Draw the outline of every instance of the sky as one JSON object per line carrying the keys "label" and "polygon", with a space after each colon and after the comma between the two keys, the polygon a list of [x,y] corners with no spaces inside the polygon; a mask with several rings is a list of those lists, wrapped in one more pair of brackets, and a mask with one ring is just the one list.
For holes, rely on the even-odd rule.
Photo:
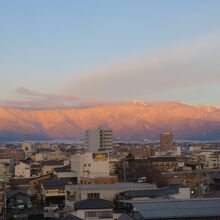
{"label": "sky", "polygon": [[90,1],[82,0],[74,1],[40,0],[36,1],[24,0],[9,0],[0,2],[0,105],[12,107],[22,107],[45,108],[89,106],[101,103],[139,99],[149,101],[176,101],[195,105],[200,104],[220,106],[219,96],[220,92],[220,0],[178,0],[141,0],[137,1],[131,0],[111,0],[107,1],[95,0]]}

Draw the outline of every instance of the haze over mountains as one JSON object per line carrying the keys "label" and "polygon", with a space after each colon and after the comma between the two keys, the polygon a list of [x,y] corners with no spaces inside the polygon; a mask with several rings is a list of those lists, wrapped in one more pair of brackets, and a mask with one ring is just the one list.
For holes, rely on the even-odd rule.
{"label": "haze over mountains", "polygon": [[109,125],[113,130],[114,138],[120,140],[137,140],[142,141],[145,139],[159,139],[159,133],[169,131],[173,133],[175,139],[196,140],[220,140],[220,108],[213,106],[195,106],[183,104],[175,102],[155,102],[131,101],[131,102],[112,104],[113,105],[100,106],[88,108],[36,110],[30,109],[0,108],[0,141],[10,141],[56,139],[74,138],[83,137],[85,129],[94,128],[105,123]]}

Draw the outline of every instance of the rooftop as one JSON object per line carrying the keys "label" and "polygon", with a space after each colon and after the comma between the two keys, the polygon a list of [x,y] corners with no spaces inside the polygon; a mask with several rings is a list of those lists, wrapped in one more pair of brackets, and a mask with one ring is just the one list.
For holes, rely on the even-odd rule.
{"label": "rooftop", "polygon": [[159,197],[166,196],[166,195],[178,193],[179,191],[180,186],[172,186],[170,187],[163,188],[148,190],[140,190],[130,191],[122,192],[121,195],[125,195],[124,196],[129,198],[142,197],[155,197],[153,198]]}
{"label": "rooftop", "polygon": [[64,165],[64,161],[62,160],[49,160],[47,161],[42,161],[41,164],[44,165],[52,166],[55,165]]}
{"label": "rooftop", "polygon": [[90,209],[113,209],[114,207],[113,203],[109,201],[102,199],[96,198],[94,199],[90,199],[82,200],[78,202],[75,203],[74,208],[75,210]]}
{"label": "rooftop", "polygon": [[92,184],[72,185],[66,186],[67,191],[68,190],[75,189],[73,190],[77,189],[84,190],[82,189],[88,190],[86,189],[90,190],[94,189],[95,190],[99,189],[99,190],[103,189],[104,190],[125,190],[123,191],[130,190],[139,190],[154,189],[157,187],[153,184],[143,183],[138,183],[126,182],[128,183],[124,183],[106,184]]}
{"label": "rooftop", "polygon": [[43,184],[44,188],[52,188],[61,187],[65,187],[65,185],[72,184],[71,180],[67,179],[51,179],[49,180],[43,180],[42,182],[42,186]]}
{"label": "rooftop", "polygon": [[198,217],[196,218],[203,217],[209,217],[214,216],[212,217],[220,216],[220,199],[195,199],[191,200],[167,200],[133,203],[133,205],[134,209],[138,211],[143,217],[145,219],[162,219],[173,218]]}

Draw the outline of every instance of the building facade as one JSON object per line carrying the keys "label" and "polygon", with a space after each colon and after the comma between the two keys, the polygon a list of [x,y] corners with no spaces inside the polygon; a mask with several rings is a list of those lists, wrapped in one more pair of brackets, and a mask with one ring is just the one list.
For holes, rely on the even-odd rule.
{"label": "building facade", "polygon": [[166,151],[173,150],[173,138],[171,133],[164,133],[160,134],[160,150],[162,151]]}
{"label": "building facade", "polygon": [[71,170],[75,172],[75,176],[77,177],[79,184],[81,179],[82,178],[86,178],[101,177],[105,177],[109,176],[109,157],[108,153],[90,153],[89,152],[82,154],[78,154],[72,155],[71,160]]}
{"label": "building facade", "polygon": [[85,144],[89,152],[96,152],[100,150],[108,150],[112,149],[112,129],[110,128],[106,125],[102,125],[96,129],[91,129],[86,131],[86,137]]}

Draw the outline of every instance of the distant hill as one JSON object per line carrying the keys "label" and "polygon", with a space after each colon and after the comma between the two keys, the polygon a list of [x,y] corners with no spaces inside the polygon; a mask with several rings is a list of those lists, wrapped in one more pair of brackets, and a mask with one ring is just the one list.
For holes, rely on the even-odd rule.
{"label": "distant hill", "polygon": [[101,124],[106,123],[113,129],[114,137],[120,137],[121,140],[131,140],[158,139],[161,132],[173,132],[175,139],[200,140],[220,140],[220,108],[212,106],[195,106],[183,104],[175,102],[154,102],[133,101],[129,102],[88,108],[40,110],[29,110],[10,108],[0,108],[0,141],[28,140],[38,140],[60,138],[73,138],[83,136],[85,129],[94,128]]}

